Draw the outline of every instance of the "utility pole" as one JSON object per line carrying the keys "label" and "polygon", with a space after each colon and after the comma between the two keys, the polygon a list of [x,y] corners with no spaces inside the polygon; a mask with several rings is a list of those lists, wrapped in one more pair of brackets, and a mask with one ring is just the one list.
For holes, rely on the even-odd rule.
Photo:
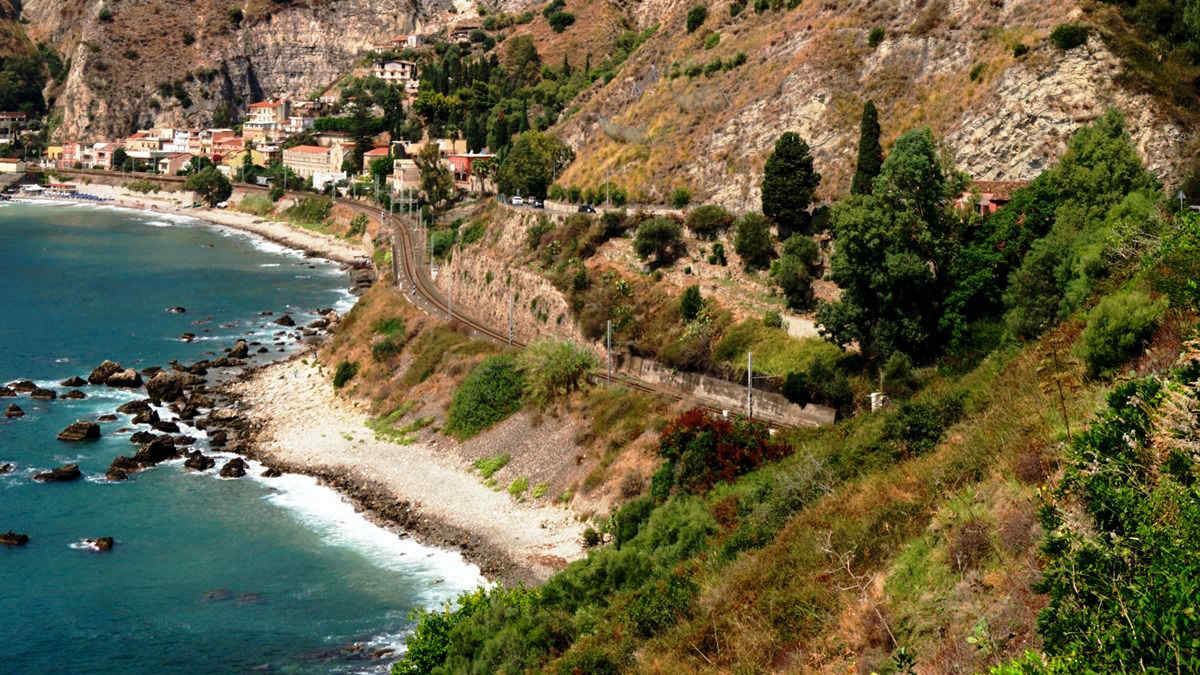
{"label": "utility pole", "polygon": [[753,380],[752,361],[752,352],[747,352],[747,380],[746,403],[747,418],[752,419],[753,412],[752,403],[752,384]]}
{"label": "utility pole", "polygon": [[606,344],[607,364],[608,378],[611,383],[613,374],[612,341],[612,324],[611,319],[606,321]]}
{"label": "utility pole", "polygon": [[515,297],[516,296],[510,295],[508,305],[508,343],[511,348],[513,342],[513,312]]}

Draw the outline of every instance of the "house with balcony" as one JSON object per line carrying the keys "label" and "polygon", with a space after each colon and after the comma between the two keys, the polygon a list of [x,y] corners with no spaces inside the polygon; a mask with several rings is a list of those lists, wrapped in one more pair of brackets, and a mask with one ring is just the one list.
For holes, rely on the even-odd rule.
{"label": "house with balcony", "polygon": [[249,104],[249,116],[243,124],[243,136],[249,140],[275,140],[281,135],[291,113],[291,107],[288,99],[275,99]]}
{"label": "house with balcony", "polygon": [[399,85],[406,85],[410,82],[416,81],[419,85],[418,64],[408,61],[391,61],[386,63],[376,65],[372,72],[374,76],[390,84]]}
{"label": "house with balcony", "polygon": [[151,159],[154,153],[161,151],[162,147],[162,140],[155,134],[150,131],[140,131],[125,139],[124,144],[126,154],[130,157],[138,159],[147,160]]}
{"label": "house with balcony", "polygon": [[13,111],[11,112],[0,112],[0,144],[10,144],[16,140],[20,133],[25,127],[28,121],[26,112]]}

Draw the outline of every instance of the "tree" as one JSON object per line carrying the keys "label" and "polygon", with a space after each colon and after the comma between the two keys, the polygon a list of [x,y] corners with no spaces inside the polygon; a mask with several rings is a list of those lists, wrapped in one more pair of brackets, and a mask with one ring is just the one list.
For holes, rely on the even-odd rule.
{"label": "tree", "polygon": [[386,183],[389,175],[392,174],[394,167],[394,160],[390,157],[383,157],[372,160],[369,170],[375,183],[381,185]]}
{"label": "tree", "polygon": [[497,171],[497,179],[501,193],[535,196],[544,199],[550,185],[574,159],[574,152],[564,143],[548,133],[540,132],[526,132],[518,135]]}
{"label": "tree", "polygon": [[883,160],[883,152],[880,143],[880,126],[878,120],[878,114],[873,102],[868,100],[864,106],[860,128],[860,135],[856,173],[853,178],[851,190],[851,194],[871,194],[873,182],[880,172]]}
{"label": "tree", "polygon": [[420,175],[421,188],[434,211],[440,211],[452,197],[454,188],[453,177],[449,170],[442,164],[438,144],[432,141],[427,142],[415,159]]}
{"label": "tree", "polygon": [[812,283],[819,254],[816,244],[810,237],[799,234],[794,234],[784,242],[782,256],[771,263],[770,276],[773,282],[779,286],[785,297],[789,308],[798,311],[809,309],[813,302]]}
{"label": "tree", "polygon": [[643,259],[654,256],[654,266],[662,266],[669,265],[686,251],[681,236],[681,226],[673,219],[661,217],[644,220],[638,228],[635,238],[634,247],[636,254]]}
{"label": "tree", "polygon": [[734,242],[735,250],[743,259],[744,266],[749,270],[756,269],[766,269],[775,255],[774,243],[769,222],[759,214],[747,213],[737,223]]}
{"label": "tree", "polygon": [[681,297],[680,304],[680,312],[684,319],[689,322],[695,320],[703,308],[703,301],[698,284],[687,287]]}
{"label": "tree", "polygon": [[124,148],[119,147],[113,152],[112,159],[112,165],[114,170],[120,171],[125,169],[126,162],[130,160]]}
{"label": "tree", "polygon": [[808,233],[810,221],[808,210],[821,177],[813,168],[813,161],[808,145],[795,132],[786,132],[779,137],[765,165],[762,186],[762,213],[777,224],[780,230],[780,236],[785,238],[794,232]]}
{"label": "tree", "polygon": [[895,351],[927,356],[940,344],[939,321],[949,275],[948,270],[959,247],[957,220],[949,211],[949,192],[957,187],[949,184],[931,133],[924,129],[910,132],[900,138],[883,165],[871,195],[855,195],[833,207],[832,224],[836,246],[830,269],[832,279],[844,291],[837,302],[821,306],[818,316],[823,336],[842,347],[856,341],[868,358],[886,358]]}
{"label": "tree", "polygon": [[531,37],[527,35],[521,35],[505,40],[505,61],[511,79],[517,88],[535,85],[540,78],[542,62]]}
{"label": "tree", "polygon": [[703,5],[696,5],[689,10],[686,16],[686,24],[687,32],[691,33],[698,29],[703,24],[707,17],[708,13],[707,7]]}
{"label": "tree", "polygon": [[214,167],[208,167],[189,177],[185,183],[185,189],[194,192],[197,197],[205,202],[211,207],[228,199],[232,192],[232,187],[228,179]]}
{"label": "tree", "polygon": [[686,220],[686,225],[698,238],[707,239],[714,239],[718,233],[728,229],[733,224],[733,215],[718,205],[703,205],[690,211]]}

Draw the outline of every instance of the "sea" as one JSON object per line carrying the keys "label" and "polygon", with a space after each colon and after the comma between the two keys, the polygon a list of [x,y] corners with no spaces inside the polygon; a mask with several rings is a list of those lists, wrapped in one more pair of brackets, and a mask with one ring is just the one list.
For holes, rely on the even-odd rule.
{"label": "sea", "polygon": [[[0,420],[0,465],[11,462],[14,470],[0,476],[0,530],[29,534],[27,546],[0,548],[0,673],[69,673],[384,672],[403,651],[413,609],[438,607],[487,581],[456,552],[427,547],[369,522],[332,490],[301,474],[264,479],[256,462],[242,479],[220,479],[216,472],[231,455],[214,451],[218,467],[202,474],[184,469],[181,460],[164,463],[121,482],[108,482],[103,474],[115,455],[133,455],[127,414],[103,425],[101,440],[81,443],[58,442],[55,435],[74,420],[92,420],[145,393],[85,385],[86,400],[34,401],[27,395],[0,399],[0,410],[15,402],[26,416]],[[94,205],[8,202],[0,206],[0,383],[26,378],[62,393],[65,378],[84,377],[105,358],[136,369],[213,358],[241,336],[269,348],[259,359],[282,359],[298,348],[295,339],[281,339],[272,319],[287,311],[303,326],[322,308],[348,309],[353,304],[342,269],[253,236],[191,218]],[[67,483],[37,483],[34,473],[77,462],[85,478]],[[97,553],[85,540],[113,536],[113,550]],[[195,447],[209,452],[203,433],[181,424],[181,432],[199,438]],[[179,338],[188,331],[198,337],[190,343]]]}

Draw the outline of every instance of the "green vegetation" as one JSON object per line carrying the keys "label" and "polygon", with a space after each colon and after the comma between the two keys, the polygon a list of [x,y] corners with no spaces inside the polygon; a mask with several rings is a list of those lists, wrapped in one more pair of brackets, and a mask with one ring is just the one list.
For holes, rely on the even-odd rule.
{"label": "green vegetation", "polygon": [[769,223],[766,218],[754,213],[746,213],[738,222],[736,227],[734,244],[736,253],[742,257],[744,266],[749,270],[762,269],[767,269],[776,254],[774,240]]}
{"label": "green vegetation", "polygon": [[579,389],[584,382],[587,375],[599,365],[596,357],[591,351],[567,341],[544,339],[532,343],[519,353],[516,359],[516,365],[522,376],[524,402],[542,409],[558,397],[567,395]]}
{"label": "green vegetation", "polygon": [[864,105],[860,127],[860,136],[858,150],[857,168],[852,181],[851,194],[866,195],[872,192],[874,179],[880,174],[883,161],[883,151],[880,142],[881,131],[878,119],[878,113],[872,101],[868,100]]}
{"label": "green vegetation", "polygon": [[232,193],[232,186],[228,179],[214,167],[208,167],[188,177],[184,185],[184,189],[195,192],[196,197],[212,207],[228,199]]}
{"label": "green vegetation", "polygon": [[145,194],[155,193],[159,192],[160,188],[156,182],[148,179],[139,179],[125,183],[121,186],[128,190]]}
{"label": "green vegetation", "polygon": [[720,233],[731,227],[733,223],[733,215],[720,206],[716,205],[702,205],[690,211],[685,222],[686,227],[698,237],[704,239],[713,239]]}
{"label": "green vegetation", "polygon": [[688,33],[694,32],[706,21],[708,14],[707,6],[702,5],[696,5],[689,9],[686,16],[686,28]]}
{"label": "green vegetation", "polygon": [[346,238],[351,239],[362,236],[366,231],[369,220],[366,214],[360,213],[353,218],[346,233]]}
{"label": "green vegetation", "polygon": [[255,194],[244,196],[238,203],[235,208],[240,211],[261,217],[268,215],[274,210],[274,204],[268,197]]}
{"label": "green vegetation", "polygon": [[808,145],[795,132],[786,132],[780,136],[765,164],[762,182],[762,213],[778,226],[780,239],[785,239],[793,233],[810,233],[811,221],[808,210],[822,176],[813,169],[813,161]]}
{"label": "green vegetation", "polygon": [[668,217],[657,217],[642,222],[638,227],[634,242],[634,250],[639,257],[644,259],[653,257],[653,266],[668,266],[686,252],[679,223]]}
{"label": "green vegetation", "polygon": [[472,466],[480,474],[483,479],[489,479],[498,471],[508,464],[511,460],[511,455],[507,454],[503,454],[490,457],[481,458],[473,462]]}
{"label": "green vegetation", "polygon": [[1086,26],[1081,24],[1061,24],[1054,29],[1050,36],[1051,42],[1057,47],[1062,50],[1069,50],[1085,44],[1090,33],[1090,29]]}
{"label": "green vegetation", "polygon": [[813,303],[812,281],[816,276],[819,257],[818,247],[811,237],[801,234],[794,234],[784,242],[782,256],[771,263],[770,272],[771,281],[780,288],[786,299],[788,308],[799,311],[811,308]]}
{"label": "green vegetation", "polygon": [[532,498],[539,499],[545,496],[549,488],[549,484],[546,482],[541,482],[534,486],[530,494]]}
{"label": "green vegetation", "polygon": [[686,288],[680,299],[680,313],[685,321],[693,321],[697,319],[704,307],[704,302],[698,285],[693,285]]}
{"label": "green vegetation", "polygon": [[341,388],[353,378],[359,372],[359,366],[357,362],[345,361],[341,361],[337,367],[333,379],[333,384],[335,388]]}
{"label": "green vegetation", "polygon": [[282,216],[292,223],[305,228],[324,232],[333,207],[333,200],[325,197],[314,196],[312,197],[304,197],[282,212]]}
{"label": "green vegetation", "polygon": [[415,405],[415,402],[406,402],[387,415],[369,420],[365,425],[373,431],[376,439],[403,445],[409,445],[417,441],[415,433],[429,426],[435,421],[433,417],[421,417],[400,428],[394,428],[395,423],[408,414]]}
{"label": "green vegetation", "polygon": [[1089,314],[1087,326],[1082,336],[1083,355],[1091,375],[1107,375],[1134,355],[1140,352],[1158,325],[1161,316],[1166,307],[1166,300],[1155,302],[1145,292],[1129,291],[1104,298]]}
{"label": "green vegetation", "polygon": [[523,377],[515,358],[510,355],[497,355],[486,359],[476,366],[457,388],[452,399],[445,432],[459,439],[469,438],[505,419],[520,408],[524,387]]}
{"label": "green vegetation", "polygon": [[527,477],[521,476],[512,481],[507,490],[510,495],[520,501],[522,500],[529,487],[529,482]]}
{"label": "green vegetation", "polygon": [[886,36],[886,32],[884,28],[878,26],[871,29],[868,36],[868,44],[873,49],[882,43],[882,42]]}
{"label": "green vegetation", "polygon": [[518,137],[500,165],[497,178],[500,190],[504,194],[533,196],[544,199],[550,186],[574,158],[574,151],[550,134],[538,132],[525,132]]}
{"label": "green vegetation", "polygon": [[401,317],[391,317],[377,320],[372,327],[372,332],[376,335],[371,344],[372,358],[378,362],[385,362],[401,352],[407,341],[405,320]]}
{"label": "green vegetation", "polygon": [[670,197],[670,202],[673,207],[677,209],[681,209],[687,206],[691,201],[691,191],[683,187],[678,187],[673,190]]}

